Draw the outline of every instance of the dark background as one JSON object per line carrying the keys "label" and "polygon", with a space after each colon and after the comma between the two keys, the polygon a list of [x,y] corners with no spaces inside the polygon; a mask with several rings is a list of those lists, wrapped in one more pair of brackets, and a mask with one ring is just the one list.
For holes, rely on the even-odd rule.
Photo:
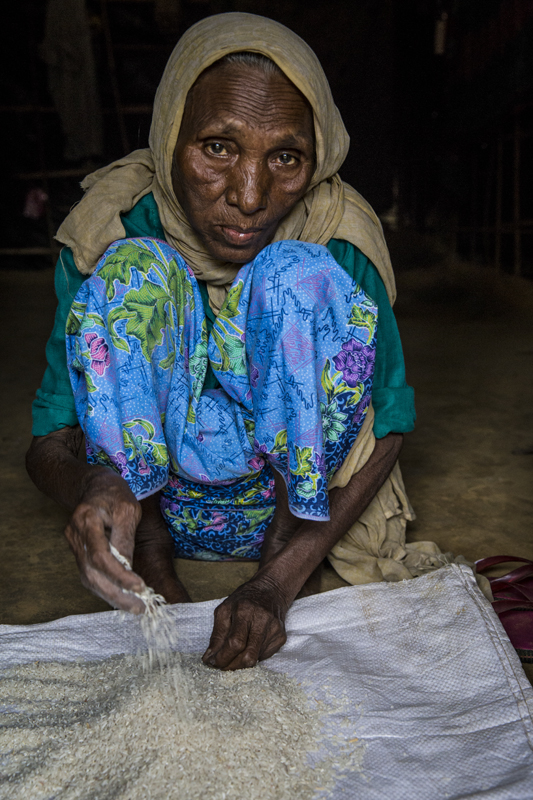
{"label": "dark background", "polygon": [[[83,175],[135,148],[147,146],[152,100],[167,59],[178,37],[199,18],[223,11],[248,11],[268,16],[289,26],[309,43],[321,60],[351,138],[351,150],[340,174],[366,197],[387,222],[391,238],[397,230],[430,236],[462,257],[527,277],[533,277],[533,192],[530,178],[533,155],[533,0],[268,0],[176,0],[175,13],[162,17],[161,0],[86,0],[104,127],[104,150],[74,162],[65,160],[61,122],[48,89],[47,68],[38,51],[44,36],[47,3],[42,0],[19,0],[2,11],[1,86],[0,110],[4,145],[0,154],[3,181],[0,196],[2,231],[0,267],[33,268],[52,264],[51,236],[81,192],[78,185]],[[37,219],[23,216],[29,189],[42,188],[48,197]]]}

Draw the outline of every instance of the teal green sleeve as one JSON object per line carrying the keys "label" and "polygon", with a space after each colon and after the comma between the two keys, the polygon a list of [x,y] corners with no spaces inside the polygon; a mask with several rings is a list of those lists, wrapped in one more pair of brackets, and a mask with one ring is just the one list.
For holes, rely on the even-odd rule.
{"label": "teal green sleeve", "polygon": [[121,219],[125,230],[125,238],[144,237],[151,237],[160,239],[165,241],[165,237],[164,230],[161,223],[158,208],[152,192],[140,199],[133,208],[125,214],[121,215]]}
{"label": "teal green sleeve", "polygon": [[416,417],[414,403],[414,389],[406,384],[404,358],[397,324],[382,280],[372,262],[355,246],[345,241],[332,239],[327,247],[335,259],[372,299],[378,305],[378,324],[376,344],[376,355],[372,402],[375,414],[374,431],[376,438],[382,438],[391,432],[404,433],[413,430]]}
{"label": "teal green sleeve", "polygon": [[46,347],[46,356],[48,364],[40,387],[37,391],[35,400],[32,407],[33,423],[32,431],[34,436],[42,436],[67,426],[74,426],[78,424],[73,395],[69,377],[66,358],[65,330],[67,317],[73,300],[85,277],[76,268],[71,250],[65,247],[61,252],[56,266],[55,277],[55,287],[58,303],[53,330]]}

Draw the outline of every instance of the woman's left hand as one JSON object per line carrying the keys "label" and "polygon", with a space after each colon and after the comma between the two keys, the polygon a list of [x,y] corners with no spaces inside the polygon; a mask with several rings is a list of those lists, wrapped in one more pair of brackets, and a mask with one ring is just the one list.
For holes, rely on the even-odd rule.
{"label": "woman's left hand", "polygon": [[269,658],[283,646],[287,638],[285,630],[285,618],[289,605],[282,591],[266,575],[256,576],[241,586],[215,609],[215,622],[209,645],[202,659],[204,663],[225,670],[234,670],[256,666],[258,661]]}

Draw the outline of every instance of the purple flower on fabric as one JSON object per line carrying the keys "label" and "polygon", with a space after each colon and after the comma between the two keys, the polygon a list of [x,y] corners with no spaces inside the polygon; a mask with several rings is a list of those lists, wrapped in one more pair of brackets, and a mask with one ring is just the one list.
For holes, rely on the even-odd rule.
{"label": "purple flower on fabric", "polygon": [[142,457],[139,461],[139,474],[144,475],[149,474],[151,470],[150,469],[150,468],[146,462]]}
{"label": "purple flower on fabric", "polygon": [[353,388],[359,383],[364,381],[372,375],[375,359],[375,352],[374,348],[362,344],[353,338],[348,341],[343,343],[341,350],[333,359],[336,369],[342,372],[343,378],[347,385]]}
{"label": "purple flower on fabric", "polygon": [[85,334],[86,343],[89,347],[91,362],[91,367],[100,377],[104,374],[107,367],[109,367],[111,362],[108,347],[104,339],[93,332]]}
{"label": "purple flower on fabric", "polygon": [[263,468],[264,464],[264,458],[256,455],[252,459],[248,460],[248,465],[253,469],[257,471],[259,471]]}
{"label": "purple flower on fabric", "polygon": [[128,475],[129,471],[127,464],[127,457],[125,453],[120,451],[110,456],[110,460],[120,473],[121,477],[125,477]]}
{"label": "purple flower on fabric", "polygon": [[254,443],[253,448],[256,453],[266,454],[268,453],[268,449],[266,445],[267,444],[260,444],[257,439],[254,439]]}
{"label": "purple flower on fabric", "polygon": [[274,479],[270,479],[267,487],[260,493],[263,498],[267,500],[271,498],[275,498],[275,483]]}
{"label": "purple flower on fabric", "polygon": [[357,407],[354,415],[352,421],[352,426],[361,424],[365,416],[370,403],[370,396],[365,395],[359,403]]}
{"label": "purple flower on fabric", "polygon": [[255,388],[257,387],[257,383],[259,378],[259,370],[252,364],[251,363],[250,376],[250,382],[252,387]]}
{"label": "purple flower on fabric", "polygon": [[179,490],[183,490],[184,486],[177,476],[173,475],[170,475],[168,481],[168,486]]}
{"label": "purple flower on fabric", "polygon": [[197,437],[196,436],[197,442],[201,443],[203,442],[205,437],[204,436],[202,433],[199,433]]}
{"label": "purple flower on fabric", "polygon": [[203,528],[203,532],[206,532],[212,530],[217,532],[221,532],[224,528],[227,523],[227,517],[215,510],[212,514],[211,522]]}
{"label": "purple flower on fabric", "polygon": [[316,454],[315,459],[316,464],[319,472],[323,477],[326,477],[326,460],[324,454]]}

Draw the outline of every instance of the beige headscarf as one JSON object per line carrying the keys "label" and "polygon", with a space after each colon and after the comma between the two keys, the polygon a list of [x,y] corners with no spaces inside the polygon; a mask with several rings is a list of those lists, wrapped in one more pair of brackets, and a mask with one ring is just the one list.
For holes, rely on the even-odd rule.
{"label": "beige headscarf", "polygon": [[219,311],[227,291],[241,265],[217,261],[211,257],[189,223],[173,192],[171,173],[173,156],[188,91],[206,68],[229,53],[243,51],[260,53],[273,60],[308,100],[313,110],[316,141],[316,169],[306,195],[281,222],[273,240],[293,239],[326,245],[332,237],[352,242],[375,264],[383,280],[391,302],[395,299],[394,277],[379,220],[367,202],[351,187],[340,180],[338,172],[348,152],[349,138],[331,93],[327,79],[315,54],[303,40],[284,26],[270,19],[248,13],[228,13],[213,16],[198,22],[183,35],[170,57],[156,95],[148,149],[138,150],[86,177],[82,184],[87,193],[61,225],[56,238],[72,249],[77,267],[84,274],[91,274],[104,251],[112,242],[126,236],[119,214],[128,212],[142,196],[153,191],[167,241],[178,250],[200,279],[207,281],[210,303],[215,313]]}

